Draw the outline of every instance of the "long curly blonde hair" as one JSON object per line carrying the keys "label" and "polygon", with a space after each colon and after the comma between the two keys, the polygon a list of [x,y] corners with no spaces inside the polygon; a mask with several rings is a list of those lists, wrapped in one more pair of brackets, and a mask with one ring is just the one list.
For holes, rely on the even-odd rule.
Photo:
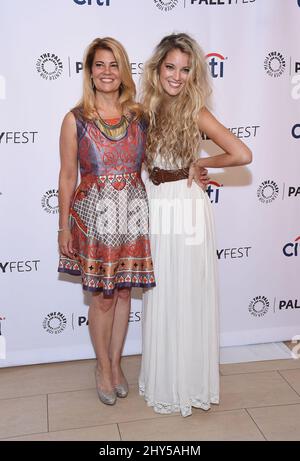
{"label": "long curly blonde hair", "polygon": [[[191,161],[195,159],[199,151],[201,138],[198,126],[198,122],[200,111],[206,104],[211,91],[208,79],[207,68],[204,55],[200,47],[195,40],[185,33],[167,35],[163,38],[156,48],[153,55],[145,64],[142,83],[142,102],[149,124],[147,134],[147,165],[150,170],[158,150],[165,163],[181,167],[189,165]],[[168,53],[174,49],[178,49],[190,56],[190,69],[186,83],[181,92],[176,96],[172,97],[170,104],[164,105],[165,93],[159,79],[160,68]]]}
{"label": "long curly blonde hair", "polygon": [[83,91],[82,98],[76,106],[77,109],[80,108],[84,119],[92,120],[98,117],[98,116],[95,106],[95,89],[91,77],[91,72],[95,54],[98,49],[110,50],[113,54],[119,67],[121,79],[121,83],[119,91],[119,103],[122,109],[123,114],[127,114],[130,113],[134,119],[140,118],[143,112],[140,104],[135,102],[136,90],[135,84],[132,77],[128,56],[122,44],[115,39],[110,37],[106,37],[102,38],[96,38],[88,47],[85,53],[83,67]]}

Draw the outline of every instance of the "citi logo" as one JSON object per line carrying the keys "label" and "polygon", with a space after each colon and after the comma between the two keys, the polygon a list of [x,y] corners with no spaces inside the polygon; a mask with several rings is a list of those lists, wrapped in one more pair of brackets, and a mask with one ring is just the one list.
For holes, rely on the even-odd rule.
{"label": "citi logo", "polygon": [[290,242],[285,245],[282,250],[284,255],[288,257],[297,256],[298,256],[299,243],[300,237],[299,235],[295,240],[294,242]]}
{"label": "citi logo", "polygon": [[206,191],[210,199],[211,203],[218,203],[219,201],[220,187],[224,186],[215,181],[209,181]]}
{"label": "citi logo", "polygon": [[223,78],[224,76],[224,61],[227,60],[227,56],[226,58],[222,55],[218,53],[210,53],[206,55],[206,59],[208,60],[208,64],[212,78]]}
{"label": "citi logo", "polygon": [[100,6],[110,6],[110,0],[73,0],[74,2],[75,3],[80,6],[87,5],[91,6],[92,5],[94,4]]}

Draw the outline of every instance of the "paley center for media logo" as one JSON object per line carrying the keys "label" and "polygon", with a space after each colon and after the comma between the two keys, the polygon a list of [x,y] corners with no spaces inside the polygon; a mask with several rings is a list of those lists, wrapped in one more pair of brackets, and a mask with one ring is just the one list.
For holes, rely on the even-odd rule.
{"label": "paley center for media logo", "polygon": [[282,250],[284,255],[287,257],[296,257],[298,256],[300,236],[297,237],[293,240],[295,241],[289,242],[284,245]]}
{"label": "paley center for media logo", "polygon": [[153,0],[153,2],[157,8],[161,11],[168,12],[172,10],[178,5],[179,1],[180,0]]}
{"label": "paley center for media logo", "polygon": [[41,77],[45,80],[51,80],[49,81],[55,80],[61,76],[63,72],[63,64],[61,60],[55,53],[46,52],[41,54],[36,63],[36,67],[37,71]]}
{"label": "paley center for media logo", "polygon": [[252,316],[257,317],[262,317],[267,314],[268,311],[270,306],[270,303],[267,297],[259,295],[259,296],[254,297],[249,304],[248,309],[249,312]]}
{"label": "paley center for media logo", "polygon": [[[260,295],[253,298],[250,302],[248,307],[248,311],[252,316],[260,318],[265,316],[270,311],[269,309],[271,304],[269,300],[266,296]],[[278,299],[274,296],[272,304],[273,304],[273,314],[283,313],[290,310],[294,312],[300,308],[299,300],[297,298],[291,299],[284,298]]]}
{"label": "paley center for media logo", "polygon": [[59,312],[52,312],[48,314],[47,314],[42,323],[44,329],[47,333],[55,335],[62,333],[65,329],[67,325],[67,319],[65,315],[63,313]]}
{"label": "paley center for media logo", "polygon": [[287,60],[289,63],[289,74],[292,87],[291,92],[291,97],[296,100],[300,99],[300,59],[295,59],[292,55],[287,59],[281,52],[277,51],[272,51],[265,57],[264,64],[264,68],[266,73],[271,77],[281,77],[284,73],[287,67]]}
{"label": "paley center for media logo", "polygon": [[53,190],[48,190],[43,196],[41,201],[42,207],[47,213],[52,214],[57,214],[59,210],[58,199],[58,190],[56,189],[51,189]]}
{"label": "paley center for media logo", "polygon": [[284,183],[279,187],[277,183],[273,180],[269,179],[263,181],[259,186],[257,190],[257,197],[260,202],[264,204],[269,204],[275,201],[281,192],[282,196],[282,200],[289,199],[300,199],[300,185],[288,185]]}
{"label": "paley center for media logo", "polygon": [[285,58],[281,52],[277,51],[271,51],[273,52],[269,52],[264,61],[264,68],[266,72],[270,77],[274,77],[277,78],[281,76],[284,72],[286,68],[286,62]]}
{"label": "paley center for media logo", "polygon": [[271,180],[264,180],[260,185],[257,190],[257,196],[260,202],[266,204],[273,202],[278,196],[279,194],[279,187],[275,181]]}

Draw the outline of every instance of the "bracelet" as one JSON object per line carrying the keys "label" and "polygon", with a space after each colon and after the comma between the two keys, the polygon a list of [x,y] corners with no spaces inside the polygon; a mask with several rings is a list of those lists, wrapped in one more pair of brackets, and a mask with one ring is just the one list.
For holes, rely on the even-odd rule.
{"label": "bracelet", "polygon": [[69,228],[61,228],[57,230],[58,233],[64,231],[65,230],[69,230]]}

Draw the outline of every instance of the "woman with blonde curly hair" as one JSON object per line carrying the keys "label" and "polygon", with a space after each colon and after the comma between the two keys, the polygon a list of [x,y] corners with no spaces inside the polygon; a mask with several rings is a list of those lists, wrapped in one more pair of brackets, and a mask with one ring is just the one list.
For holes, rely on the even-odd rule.
{"label": "woman with blonde curly hair", "polygon": [[[183,416],[191,415],[193,407],[209,410],[211,404],[219,403],[219,370],[218,299],[216,283],[216,254],[213,219],[211,205],[208,195],[192,181],[195,166],[206,168],[219,168],[243,165],[251,162],[252,155],[248,147],[223,126],[207,109],[207,102],[210,92],[204,55],[196,41],[186,34],[180,33],[164,37],[145,66],[143,84],[143,103],[148,122],[146,153],[149,176],[146,186],[150,205],[151,246],[157,282],[157,286],[144,295],[143,308],[143,351],[139,385],[140,393],[156,412],[169,413],[180,411]],[[198,158],[202,131],[225,151],[221,154],[206,158]]]}
{"label": "woman with blonde curly hair", "polygon": [[[135,88],[127,55],[122,45],[115,38],[96,38],[88,47],[84,61],[84,76],[83,95],[79,104],[65,116],[62,124],[60,140],[61,164],[59,180],[59,246],[61,255],[58,271],[82,277],[83,289],[91,292],[91,302],[89,310],[89,328],[97,359],[95,372],[98,395],[103,404],[113,405],[118,397],[125,398],[128,393],[128,385],[120,364],[129,319],[131,287],[151,287],[155,285],[148,233],[148,204],[145,188],[140,175],[145,149],[145,125],[143,121],[141,106],[135,102]],[[78,164],[82,180],[76,190]]]}

